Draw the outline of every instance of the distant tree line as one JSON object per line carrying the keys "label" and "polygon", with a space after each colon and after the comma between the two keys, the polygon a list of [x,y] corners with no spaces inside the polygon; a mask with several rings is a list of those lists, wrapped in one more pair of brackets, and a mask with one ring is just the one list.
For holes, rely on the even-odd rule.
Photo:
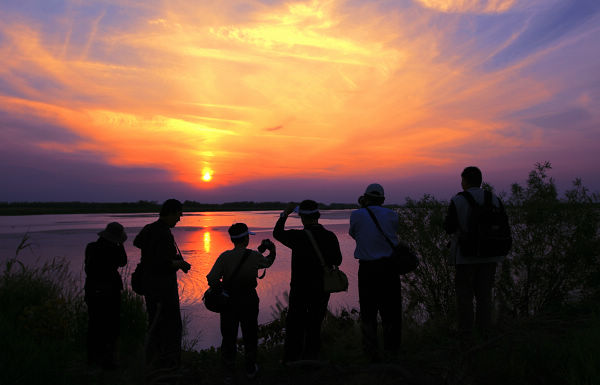
{"label": "distant tree line", "polygon": [[[161,202],[141,200],[136,202],[81,202],[77,201],[67,202],[0,202],[0,215],[29,215],[52,214],[77,214],[100,213],[157,213],[160,209]],[[258,202],[248,201],[228,202],[220,204],[210,203],[203,203],[187,200],[183,202],[184,212],[232,211],[255,211],[282,210],[287,206],[288,202]],[[320,202],[319,206],[321,210],[337,210],[358,208],[356,204],[338,203],[324,204]],[[396,204],[388,207],[398,207]]]}

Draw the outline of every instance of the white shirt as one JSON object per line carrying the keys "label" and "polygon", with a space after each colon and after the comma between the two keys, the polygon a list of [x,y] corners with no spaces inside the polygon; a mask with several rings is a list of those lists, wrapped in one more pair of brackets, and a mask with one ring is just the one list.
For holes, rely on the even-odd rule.
{"label": "white shirt", "polygon": [[[392,248],[378,228],[365,207],[351,213],[349,234],[356,242],[356,248],[354,254],[355,259],[369,261],[376,260],[391,255]],[[376,217],[382,229],[389,240],[395,245],[398,243],[397,231],[399,227],[399,217],[397,213],[390,209],[379,206],[368,206]]]}

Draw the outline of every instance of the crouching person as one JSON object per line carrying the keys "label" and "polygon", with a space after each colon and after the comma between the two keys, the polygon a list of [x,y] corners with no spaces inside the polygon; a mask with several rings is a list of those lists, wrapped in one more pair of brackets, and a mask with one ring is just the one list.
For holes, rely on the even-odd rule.
{"label": "crouching person", "polygon": [[[259,298],[256,291],[258,270],[272,266],[276,255],[275,246],[269,239],[264,239],[258,249],[260,252],[248,249],[249,235],[253,234],[244,223],[235,223],[228,230],[234,248],[224,252],[218,257],[207,277],[208,283],[212,288],[222,286],[229,296],[228,306],[220,314],[220,326],[222,337],[221,353],[226,374],[225,383],[232,383],[235,366],[236,344],[239,326],[241,325],[243,339],[245,350],[245,365],[247,377],[251,379],[255,378],[258,372],[257,358]],[[269,250],[269,254],[265,257],[260,253]]]}

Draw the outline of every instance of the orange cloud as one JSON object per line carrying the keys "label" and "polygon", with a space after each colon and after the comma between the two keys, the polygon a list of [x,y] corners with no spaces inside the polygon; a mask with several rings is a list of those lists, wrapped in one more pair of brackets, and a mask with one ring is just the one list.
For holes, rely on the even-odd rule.
{"label": "orange cloud", "polygon": [[[153,8],[150,16],[125,27],[111,28],[104,10],[91,17],[87,37],[79,44],[75,43],[71,26],[57,26],[56,35],[48,36],[34,26],[17,21],[0,27],[7,40],[0,48],[0,54],[7,61],[0,71],[0,77],[14,89],[16,96],[4,96],[5,109],[27,108],[34,114],[59,123],[82,138],[79,143],[67,146],[46,141],[36,144],[51,151],[91,150],[103,154],[112,165],[160,167],[170,171],[175,179],[203,188],[232,184],[256,178],[286,177],[309,174],[322,177],[364,174],[379,170],[448,165],[464,156],[456,149],[465,143],[494,141],[494,149],[485,149],[486,155],[506,153],[519,144],[519,138],[503,136],[505,112],[526,107],[547,99],[553,91],[532,78],[514,81],[519,65],[489,74],[478,67],[490,53],[473,51],[461,59],[441,57],[443,36],[434,28],[427,28],[428,18],[413,18],[418,13],[385,13],[372,3],[354,9],[341,1],[316,1],[283,3],[269,7],[256,3],[242,16],[225,4],[175,2],[169,9]],[[463,1],[419,0],[424,6],[446,12],[504,12],[512,7],[516,0]],[[51,86],[42,87],[33,79],[40,79]]]}
{"label": "orange cloud", "polygon": [[424,6],[433,9],[444,12],[453,12],[462,13],[466,12],[473,13],[499,13],[507,11],[513,7],[516,4],[517,0],[416,0]]}

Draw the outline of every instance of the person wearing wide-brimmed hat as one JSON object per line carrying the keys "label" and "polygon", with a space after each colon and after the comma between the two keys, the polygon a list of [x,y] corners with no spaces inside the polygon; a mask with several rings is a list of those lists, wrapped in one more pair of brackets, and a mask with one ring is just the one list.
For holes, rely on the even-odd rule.
{"label": "person wearing wide-brimmed hat", "polygon": [[121,293],[123,286],[122,281],[118,268],[127,265],[127,256],[123,244],[127,238],[124,228],[119,222],[110,222],[104,230],[98,233],[99,237],[97,241],[88,244],[85,251],[85,268],[86,278],[84,288],[89,317],[88,322],[88,336],[87,340],[88,360],[89,365],[100,365],[107,370],[116,367],[115,356],[116,344],[119,332]]}
{"label": "person wearing wide-brimmed hat", "polygon": [[[361,326],[363,339],[363,348],[366,355],[374,362],[381,360],[378,344],[377,329],[377,314],[381,315],[383,334],[383,346],[385,354],[390,358],[395,357],[399,351],[401,339],[401,319],[402,305],[400,276],[391,266],[389,257],[392,253],[392,248],[386,238],[397,244],[398,242],[397,231],[399,227],[399,215],[389,208],[382,207],[385,197],[383,187],[379,184],[373,183],[366,188],[365,192],[358,200],[361,208],[351,213],[349,234],[356,241],[355,258],[359,260],[358,283]],[[373,218],[377,220],[381,229],[379,230]]]}

